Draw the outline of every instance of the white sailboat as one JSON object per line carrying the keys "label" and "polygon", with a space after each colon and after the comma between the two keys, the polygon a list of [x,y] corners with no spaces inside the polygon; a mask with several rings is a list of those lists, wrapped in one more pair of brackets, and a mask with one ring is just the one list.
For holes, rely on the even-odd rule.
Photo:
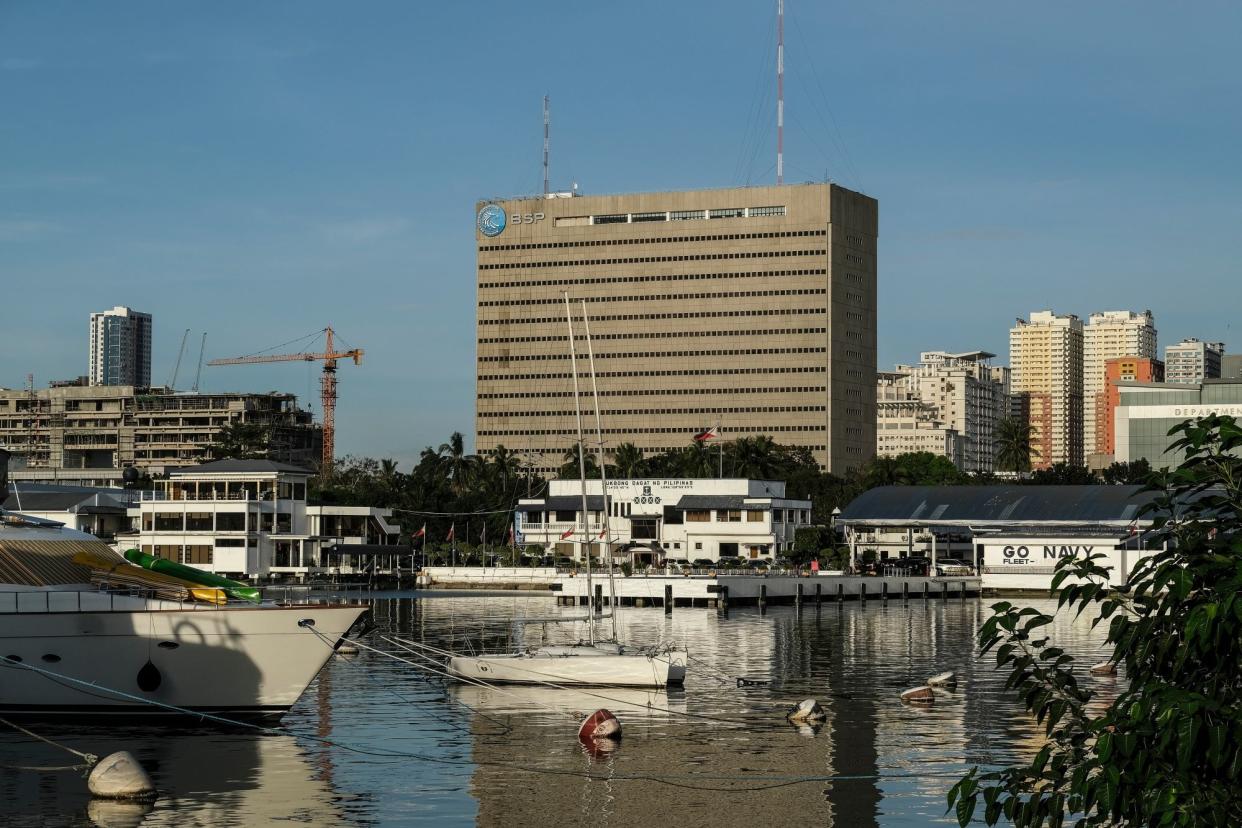
{"label": "white sailboat", "polygon": [[[607,486],[597,388],[586,307],[583,301],[582,306],[589,356],[603,497],[601,547],[607,557],[612,640],[598,639],[595,614],[599,607],[590,607],[586,618],[587,640],[573,645],[547,646],[509,653],[453,656],[447,661],[447,673],[467,681],[514,684],[538,684],[554,686],[611,686],[664,688],[684,684],[688,653],[673,647],[629,648],[618,642],[616,622],[616,594],[609,532]],[[588,596],[593,596],[588,500],[586,490],[585,445],[571,309],[568,294],[564,293],[566,309],[577,424],[578,460],[581,486],[582,532],[578,542],[584,554]]]}

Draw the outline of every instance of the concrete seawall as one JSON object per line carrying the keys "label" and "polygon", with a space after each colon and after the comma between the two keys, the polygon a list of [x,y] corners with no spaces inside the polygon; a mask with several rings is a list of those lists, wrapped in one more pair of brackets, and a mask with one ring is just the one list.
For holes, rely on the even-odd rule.
{"label": "concrete seawall", "polygon": [[[938,577],[899,577],[759,575],[637,576],[616,578],[618,603],[623,606],[662,606],[669,594],[675,606],[718,606],[723,600],[732,605],[812,603],[842,600],[938,599],[961,598],[980,595],[979,577],[956,576]],[[587,604],[586,577],[578,575],[559,579],[552,587],[563,604]],[[606,576],[593,579],[594,586],[601,591],[603,603],[607,604],[607,580]]]}

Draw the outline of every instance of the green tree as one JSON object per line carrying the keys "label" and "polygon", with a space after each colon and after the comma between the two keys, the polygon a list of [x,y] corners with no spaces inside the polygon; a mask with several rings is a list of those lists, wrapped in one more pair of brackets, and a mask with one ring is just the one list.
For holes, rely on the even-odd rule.
{"label": "green tree", "polygon": [[240,459],[257,459],[266,458],[270,450],[273,434],[271,426],[267,423],[234,421],[227,424],[218,431],[210,448],[213,459],[235,458]]}
{"label": "green tree", "polygon": [[1029,763],[983,773],[973,768],[948,794],[960,825],[968,825],[982,800],[985,822],[991,826],[1003,818],[1017,826],[1060,826],[1067,818],[1082,826],[1238,826],[1242,820],[1242,548],[1242,429],[1234,418],[1214,416],[1176,426],[1173,450],[1187,453],[1181,467],[1161,478],[1154,501],[1146,508],[1161,546],[1136,564],[1125,590],[1110,591],[1099,557],[1067,558],[1058,564],[1052,587],[1059,592],[1058,608],[1091,617],[1093,624],[1106,623],[1110,662],[1124,667],[1127,686],[1111,703],[1077,681],[1073,659],[1041,632],[1054,619],[1034,609],[998,603],[978,634],[984,652],[995,650],[998,669],[1010,671],[1006,684],[1043,726],[1048,740]]}
{"label": "green tree", "polygon": [[618,445],[613,452],[613,460],[619,477],[630,479],[645,476],[645,460],[643,452],[634,443],[626,442]]}
{"label": "green tree", "polygon": [[733,441],[728,447],[726,461],[726,465],[734,476],[755,479],[778,479],[790,464],[784,450],[768,435],[759,435],[752,437],[741,437]]}
{"label": "green tree", "polygon": [[[563,456],[563,462],[558,472],[558,478],[563,479],[578,479],[580,474],[578,446],[575,444],[566,450]],[[598,479],[600,475],[596,455],[588,448],[583,457],[582,465],[587,479]]]}
{"label": "green tree", "polygon": [[1104,483],[1112,485],[1141,485],[1149,482],[1152,471],[1149,461],[1144,457],[1138,460],[1125,462],[1115,462],[1111,464],[1102,471],[1102,476]]}
{"label": "green tree", "polygon": [[1046,468],[1037,470],[1032,473],[1029,482],[1036,485],[1085,485],[1094,484],[1099,482],[1085,466],[1081,466],[1060,462]]}
{"label": "green tree", "polygon": [[459,432],[453,432],[448,442],[439,447],[438,452],[451,489],[455,494],[460,496],[475,482],[481,463],[478,456],[465,453],[463,435]]}
{"label": "green tree", "polygon": [[1007,417],[998,422],[995,435],[996,461],[999,469],[1003,471],[1020,472],[1030,471],[1032,457],[1039,457],[1039,452],[1032,446],[1032,428],[1028,421]]}

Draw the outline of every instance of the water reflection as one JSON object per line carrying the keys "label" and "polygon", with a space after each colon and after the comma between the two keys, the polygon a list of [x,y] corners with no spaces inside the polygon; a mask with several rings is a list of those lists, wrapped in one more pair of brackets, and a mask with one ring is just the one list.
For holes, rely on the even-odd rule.
{"label": "water reflection", "polygon": [[[251,825],[290,820],[307,824],[563,825],[712,824],[720,826],[805,823],[846,826],[954,824],[944,813],[944,792],[969,765],[1014,761],[1037,750],[1042,732],[1003,691],[1003,677],[977,658],[973,635],[988,611],[981,601],[895,601],[770,608],[766,614],[736,608],[726,618],[706,609],[626,610],[618,617],[624,640],[636,644],[682,643],[693,658],[684,692],[449,686],[370,652],[334,660],[284,722],[295,735],[270,737],[205,730],[63,728],[40,731],[97,754],[128,748],[151,770],[162,795],[147,815],[89,804],[83,781],[73,773],[0,770],[0,796],[6,804],[6,825],[174,824]],[[375,597],[373,646],[389,633],[460,651],[574,642],[584,635],[582,623],[552,624],[538,619],[582,615],[582,608],[561,608],[548,596],[472,597],[408,593]],[[581,717],[603,706],[621,718],[624,736],[617,745],[583,746],[576,736]],[[932,708],[903,707],[897,694],[946,669],[959,673],[957,691],[939,693]],[[1065,619],[1052,627],[1059,644],[1092,664],[1104,632]],[[0,740],[0,764],[64,764],[64,754],[21,738]],[[806,697],[817,698],[828,713],[822,727],[798,728],[785,721],[787,708]],[[1114,695],[1121,683],[1114,678],[1091,686]]]}

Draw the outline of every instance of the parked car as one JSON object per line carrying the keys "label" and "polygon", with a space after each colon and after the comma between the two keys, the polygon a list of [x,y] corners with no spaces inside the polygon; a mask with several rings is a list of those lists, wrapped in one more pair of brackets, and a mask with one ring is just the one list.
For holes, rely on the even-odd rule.
{"label": "parked car", "polygon": [[744,564],[741,558],[729,556],[725,556],[720,558],[714,565],[719,569],[734,569],[743,568]]}
{"label": "parked car", "polygon": [[758,572],[767,572],[770,567],[771,561],[765,558],[751,559],[746,565],[746,568]]}
{"label": "parked car", "polygon": [[924,557],[916,556],[904,558],[891,558],[880,562],[882,571],[900,575],[923,576],[927,574],[931,559]]}
{"label": "parked car", "polygon": [[965,561],[958,559],[946,558],[944,559],[937,559],[936,566],[936,575],[974,575],[974,567]]}
{"label": "parked car", "polygon": [[709,569],[714,568],[718,565],[716,562],[706,558],[699,558],[692,561],[692,566],[698,568],[704,568]]}

